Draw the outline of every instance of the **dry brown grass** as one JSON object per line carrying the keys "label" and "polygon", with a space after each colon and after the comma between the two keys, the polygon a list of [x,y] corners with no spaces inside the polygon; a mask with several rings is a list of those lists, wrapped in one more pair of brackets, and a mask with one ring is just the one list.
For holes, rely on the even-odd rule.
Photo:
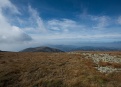
{"label": "dry brown grass", "polygon": [[99,65],[103,67],[108,66],[115,68],[121,68],[121,64],[119,63],[113,63],[100,61],[99,64]]}
{"label": "dry brown grass", "polygon": [[[0,87],[121,87],[121,72],[116,72],[108,74],[101,73],[94,68],[96,66],[98,65],[94,64],[92,60],[83,58],[84,57],[80,54],[76,54],[58,53],[34,53],[9,53],[5,52],[7,53],[0,53]],[[116,56],[121,55],[121,53],[113,53],[112,51],[111,55],[115,55],[116,54]]]}

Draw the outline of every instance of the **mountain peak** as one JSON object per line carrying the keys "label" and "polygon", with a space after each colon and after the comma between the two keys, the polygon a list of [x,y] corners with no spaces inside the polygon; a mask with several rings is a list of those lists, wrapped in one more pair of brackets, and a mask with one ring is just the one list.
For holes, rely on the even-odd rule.
{"label": "mountain peak", "polygon": [[65,52],[58,49],[48,47],[44,46],[43,47],[39,47],[31,48],[27,48],[19,52]]}

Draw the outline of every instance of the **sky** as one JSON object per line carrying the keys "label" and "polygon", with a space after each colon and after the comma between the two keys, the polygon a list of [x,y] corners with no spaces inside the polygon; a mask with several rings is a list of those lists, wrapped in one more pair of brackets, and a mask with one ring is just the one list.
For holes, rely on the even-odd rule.
{"label": "sky", "polygon": [[49,44],[69,44],[79,42],[108,42],[121,41],[121,0],[0,0],[0,50],[17,51],[27,47],[31,47],[44,45]]}

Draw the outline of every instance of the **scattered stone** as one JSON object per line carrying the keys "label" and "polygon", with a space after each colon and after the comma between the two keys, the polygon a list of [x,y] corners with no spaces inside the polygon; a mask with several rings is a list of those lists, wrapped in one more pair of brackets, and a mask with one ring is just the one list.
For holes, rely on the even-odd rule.
{"label": "scattered stone", "polygon": [[102,61],[102,62],[115,63],[121,63],[121,58],[117,58],[116,56],[112,56],[108,54],[101,54],[103,53],[99,54],[93,53],[94,54],[90,53],[82,53],[82,55],[87,56],[84,58],[91,58],[95,64],[96,63],[98,66],[99,67],[95,67],[96,69],[103,73],[111,73],[115,71],[117,72],[121,71],[121,68],[115,68],[107,66],[104,67],[100,66],[99,66],[99,62]]}

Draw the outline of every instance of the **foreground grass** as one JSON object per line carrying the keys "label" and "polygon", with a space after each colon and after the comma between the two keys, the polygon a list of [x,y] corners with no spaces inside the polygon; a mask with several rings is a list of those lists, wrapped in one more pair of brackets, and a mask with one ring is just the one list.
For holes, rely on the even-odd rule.
{"label": "foreground grass", "polygon": [[[115,72],[107,74],[108,73],[102,73],[95,69],[94,67],[97,66],[91,59],[85,59],[83,55],[81,53],[79,54],[58,53],[41,53],[37,52],[39,53],[0,53],[0,87],[121,87],[121,72]],[[121,54],[120,52],[116,53],[107,53],[111,55],[121,56]],[[103,65],[105,64],[103,63],[99,63]],[[120,67],[120,66],[121,65],[117,66]]]}

